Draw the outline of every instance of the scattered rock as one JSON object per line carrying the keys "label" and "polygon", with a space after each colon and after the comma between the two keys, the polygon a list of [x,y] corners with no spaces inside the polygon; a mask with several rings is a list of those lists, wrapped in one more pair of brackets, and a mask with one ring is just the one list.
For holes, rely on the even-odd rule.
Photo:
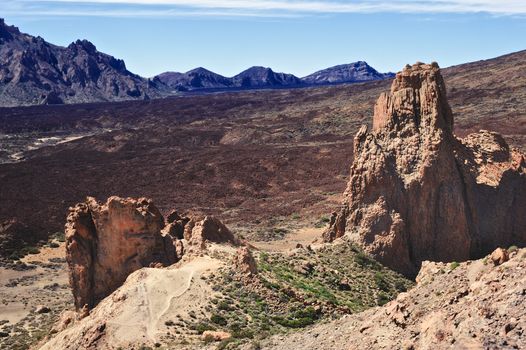
{"label": "scattered rock", "polygon": [[52,329],[55,332],[59,332],[65,329],[76,320],[79,316],[76,312],[70,311],[64,311],[60,316],[59,320],[55,323]]}
{"label": "scattered rock", "polygon": [[212,216],[206,216],[203,220],[199,221],[190,220],[184,229],[184,238],[190,245],[199,246],[204,248],[207,241],[217,243],[230,243],[236,245],[240,244],[238,240],[226,226],[218,219]]}
{"label": "scattered rock", "polygon": [[293,265],[293,269],[297,272],[301,274],[306,275],[312,272],[314,266],[313,266],[311,262],[307,261],[302,261],[298,262]]}
{"label": "scattered rock", "polygon": [[40,314],[49,313],[51,311],[49,307],[42,305],[36,306],[35,313]]}

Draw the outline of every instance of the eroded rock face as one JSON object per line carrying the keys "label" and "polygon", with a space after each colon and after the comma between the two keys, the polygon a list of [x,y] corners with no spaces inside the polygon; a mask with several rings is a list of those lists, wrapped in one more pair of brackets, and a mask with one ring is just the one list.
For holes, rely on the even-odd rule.
{"label": "eroded rock face", "polygon": [[485,130],[460,140],[453,135],[453,114],[447,102],[445,86],[437,64],[418,64],[407,67],[397,75],[388,94],[381,94],[375,107],[372,133],[363,126],[354,138],[354,159],[343,205],[339,213],[332,216],[330,228],[323,234],[326,242],[347,234],[363,245],[364,249],[386,265],[407,275],[415,276],[422,260],[459,261],[482,256],[499,246],[526,245],[526,180],[524,155],[510,148],[500,135]]}
{"label": "eroded rock face", "polygon": [[164,226],[164,218],[150,200],[142,198],[137,200],[128,198],[110,197],[105,204],[100,204],[93,198],[88,198],[85,203],[81,203],[71,209],[66,223],[67,259],[70,271],[70,281],[73,291],[76,309],[80,309],[86,305],[90,308],[119,287],[130,273],[143,267],[158,263],[168,265],[177,261],[175,247],[170,236],[160,234]]}

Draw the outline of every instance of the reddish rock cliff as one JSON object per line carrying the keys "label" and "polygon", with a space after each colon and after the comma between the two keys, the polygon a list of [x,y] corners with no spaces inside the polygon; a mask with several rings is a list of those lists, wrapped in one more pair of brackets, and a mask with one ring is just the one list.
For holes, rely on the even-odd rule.
{"label": "reddish rock cliff", "polygon": [[76,309],[80,309],[86,305],[90,308],[119,287],[130,273],[143,267],[158,263],[165,265],[173,264],[177,259],[174,245],[170,236],[161,234],[161,230],[164,226],[164,219],[160,213],[151,201],[143,198],[138,200],[112,197],[104,204],[98,204],[94,198],[88,198],[85,203],[81,203],[71,209],[66,223],[67,259],[70,270],[70,281],[73,291]]}
{"label": "reddish rock cliff", "polygon": [[343,205],[339,213],[333,215],[330,227],[323,236],[327,242],[346,235],[361,243],[366,251],[388,266],[407,275],[415,275],[422,260],[449,261],[480,257],[499,246],[526,245],[526,177],[524,156],[515,150],[511,150],[500,135],[485,130],[460,140],[453,135],[453,115],[446,99],[446,90],[438,65],[417,63],[398,73],[392,85],[390,93],[381,95],[375,107],[372,133],[364,125],[354,139],[354,159]]}

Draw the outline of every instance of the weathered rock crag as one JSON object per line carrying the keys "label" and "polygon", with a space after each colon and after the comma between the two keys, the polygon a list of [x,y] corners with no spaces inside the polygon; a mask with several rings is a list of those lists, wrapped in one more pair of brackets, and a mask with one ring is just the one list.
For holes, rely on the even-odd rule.
{"label": "weathered rock crag", "polygon": [[239,244],[238,240],[228,228],[218,219],[208,216],[201,220],[180,215],[175,211],[169,214],[166,221],[151,200],[143,198],[138,199],[110,197],[105,204],[100,204],[93,198],[88,198],[84,203],[80,203],[70,210],[66,225],[66,240],[67,260],[70,271],[70,282],[73,292],[77,310],[84,308],[90,309],[124,283],[129,274],[143,267],[154,267],[167,266],[179,261],[184,254],[198,253],[205,249],[208,242]]}
{"label": "weathered rock crag", "polygon": [[453,115],[446,98],[446,90],[438,65],[417,63],[396,74],[390,93],[381,95],[375,107],[372,133],[364,125],[354,138],[354,159],[343,205],[339,213],[333,214],[330,227],[324,234],[324,240],[329,242],[345,234],[360,243],[364,249],[386,265],[407,275],[415,275],[423,260],[443,261],[462,260],[481,257],[499,246],[526,245],[526,164],[524,155],[510,148],[500,135],[487,131],[472,134],[463,139],[457,139],[453,133]]}

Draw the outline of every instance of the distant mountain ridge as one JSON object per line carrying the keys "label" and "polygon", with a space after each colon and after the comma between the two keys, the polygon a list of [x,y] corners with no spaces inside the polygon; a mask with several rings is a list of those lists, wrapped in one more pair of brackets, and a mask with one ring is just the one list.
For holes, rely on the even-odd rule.
{"label": "distant mountain ridge", "polygon": [[321,70],[314,73],[303,78],[300,78],[292,74],[282,73],[278,73],[269,68],[257,66],[252,67],[230,78],[221,75],[202,68],[197,68],[186,73],[172,72],[166,72],[154,77],[170,88],[179,91],[195,91],[207,89],[213,90],[232,89],[269,88],[297,87],[362,82],[386,79],[394,77],[394,73],[381,73],[376,70],[363,61],[359,61],[353,63],[340,65]]}
{"label": "distant mountain ridge", "polygon": [[290,74],[275,72],[270,68],[254,66],[232,77],[226,77],[200,67],[184,73],[166,72],[158,75],[151,79],[144,78],[127,70],[125,62],[112,56],[98,51],[94,44],[86,40],[78,40],[65,47],[54,45],[41,38],[22,33],[17,27],[8,25],[0,17],[0,107],[22,106],[24,105],[105,102],[129,100],[146,100],[152,98],[160,98],[179,93],[255,89],[289,88],[333,84],[360,82],[390,78],[392,73],[380,73],[363,61],[324,69],[303,78]]}

